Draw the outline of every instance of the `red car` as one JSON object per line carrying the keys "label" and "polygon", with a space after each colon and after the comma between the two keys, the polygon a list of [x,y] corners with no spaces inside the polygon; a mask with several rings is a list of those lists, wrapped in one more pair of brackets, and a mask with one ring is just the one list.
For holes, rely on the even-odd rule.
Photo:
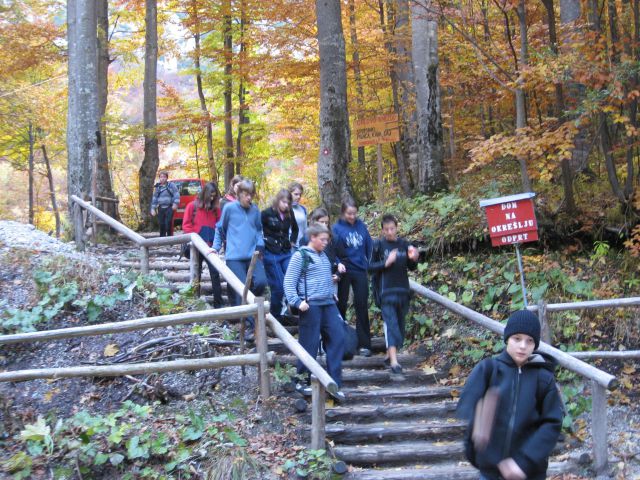
{"label": "red car", "polygon": [[173,223],[172,227],[181,226],[186,206],[192,201],[196,199],[197,196],[206,183],[205,180],[194,178],[188,178],[186,179],[180,179],[170,180],[169,183],[175,184],[180,195],[180,199],[178,207],[173,217]]}

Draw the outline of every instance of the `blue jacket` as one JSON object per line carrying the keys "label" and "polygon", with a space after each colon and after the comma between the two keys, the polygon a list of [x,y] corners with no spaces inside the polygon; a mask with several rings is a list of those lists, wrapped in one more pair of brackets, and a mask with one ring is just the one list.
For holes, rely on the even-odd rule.
{"label": "blue jacket", "polygon": [[347,272],[367,272],[369,262],[372,252],[372,240],[366,226],[361,220],[357,219],[353,225],[340,218],[333,226],[332,230],[336,256],[339,262],[345,265]]}
{"label": "blue jacket", "polygon": [[241,206],[240,202],[227,203],[222,211],[222,215],[216,226],[216,233],[212,249],[219,251],[225,241],[225,260],[250,260],[255,249],[264,250],[264,244],[260,209],[253,203],[246,209]]}
{"label": "blue jacket", "polygon": [[[469,422],[465,445],[467,459],[489,479],[499,479],[497,464],[504,459],[511,457],[525,473],[528,480],[545,480],[549,455],[555,446],[561,429],[563,416],[563,407],[556,385],[553,372],[555,366],[551,359],[539,353],[535,354],[519,369],[505,349],[500,355],[482,360],[473,370],[466,382],[457,407],[457,413],[459,417]],[[490,386],[498,387],[499,397],[494,424],[489,442],[486,448],[481,452],[475,451],[471,438],[473,419],[476,405]]]}

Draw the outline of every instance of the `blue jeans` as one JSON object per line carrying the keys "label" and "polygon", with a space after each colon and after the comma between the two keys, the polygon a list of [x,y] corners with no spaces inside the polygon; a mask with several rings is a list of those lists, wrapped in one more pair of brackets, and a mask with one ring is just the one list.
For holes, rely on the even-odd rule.
{"label": "blue jeans", "polygon": [[[300,314],[299,321],[298,341],[309,354],[315,359],[317,355],[321,338],[325,349],[327,372],[340,388],[341,383],[341,375],[342,361],[344,353],[344,332],[340,315],[335,302],[327,305],[311,305],[307,311]],[[308,373],[302,362],[298,361],[297,370],[299,374]]]}
{"label": "blue jeans", "polygon": [[[250,290],[256,296],[262,296],[267,285],[263,262],[259,258],[256,262],[253,273],[253,277]],[[250,264],[250,260],[226,260],[226,265],[238,278],[243,283],[245,283],[248,270]],[[229,303],[232,307],[240,305],[242,300],[241,295],[237,294],[230,286],[228,289]],[[253,317],[247,317],[246,321],[249,328],[253,331],[254,325],[254,321]]]}
{"label": "blue jeans", "polygon": [[284,294],[283,283],[285,274],[292,256],[291,252],[283,253],[272,253],[266,250],[264,256],[264,265],[270,290],[270,313],[279,320],[281,317],[282,305],[282,301]]}

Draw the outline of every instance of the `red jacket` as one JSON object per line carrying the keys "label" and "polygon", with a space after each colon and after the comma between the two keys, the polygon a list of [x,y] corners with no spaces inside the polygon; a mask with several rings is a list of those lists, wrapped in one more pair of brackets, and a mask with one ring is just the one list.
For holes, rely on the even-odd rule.
{"label": "red jacket", "polygon": [[[214,239],[216,224],[220,218],[221,212],[219,208],[212,210],[207,210],[203,208],[196,208],[197,200],[194,200],[186,206],[183,218],[183,233],[197,233],[202,237],[204,241],[211,245]],[[196,210],[194,216],[194,208]]]}

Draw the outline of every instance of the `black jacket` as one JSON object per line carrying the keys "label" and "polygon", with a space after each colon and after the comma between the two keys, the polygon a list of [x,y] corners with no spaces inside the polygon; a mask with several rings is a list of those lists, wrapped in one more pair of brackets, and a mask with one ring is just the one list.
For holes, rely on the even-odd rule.
{"label": "black jacket", "polygon": [[[466,383],[458,404],[457,413],[459,417],[470,422],[465,441],[466,458],[486,476],[491,479],[498,478],[497,464],[503,459],[511,457],[525,473],[528,480],[545,480],[549,455],[555,446],[561,429],[563,416],[563,407],[556,385],[553,373],[555,366],[551,358],[537,352],[532,355],[527,363],[519,369],[505,349],[499,356],[482,360],[473,370]],[[497,386],[499,390],[499,401],[494,425],[489,443],[483,452],[476,452],[471,441],[471,432],[476,403],[483,397],[489,386]]]}
{"label": "black jacket", "polygon": [[[383,238],[378,239],[374,241],[372,254],[367,271],[377,276],[373,280],[381,296],[396,294],[404,294],[409,295],[410,291],[410,286],[407,271],[416,269],[417,263],[411,260],[408,255],[408,247],[411,245],[403,238],[399,237],[396,241],[390,242]],[[397,249],[397,254],[395,262],[388,267],[384,266],[390,253],[393,249]]]}
{"label": "black jacket", "polygon": [[293,244],[298,235],[298,225],[292,214],[281,219],[279,213],[273,207],[269,207],[261,212],[261,217],[265,247],[269,252],[277,254],[290,252]]}

